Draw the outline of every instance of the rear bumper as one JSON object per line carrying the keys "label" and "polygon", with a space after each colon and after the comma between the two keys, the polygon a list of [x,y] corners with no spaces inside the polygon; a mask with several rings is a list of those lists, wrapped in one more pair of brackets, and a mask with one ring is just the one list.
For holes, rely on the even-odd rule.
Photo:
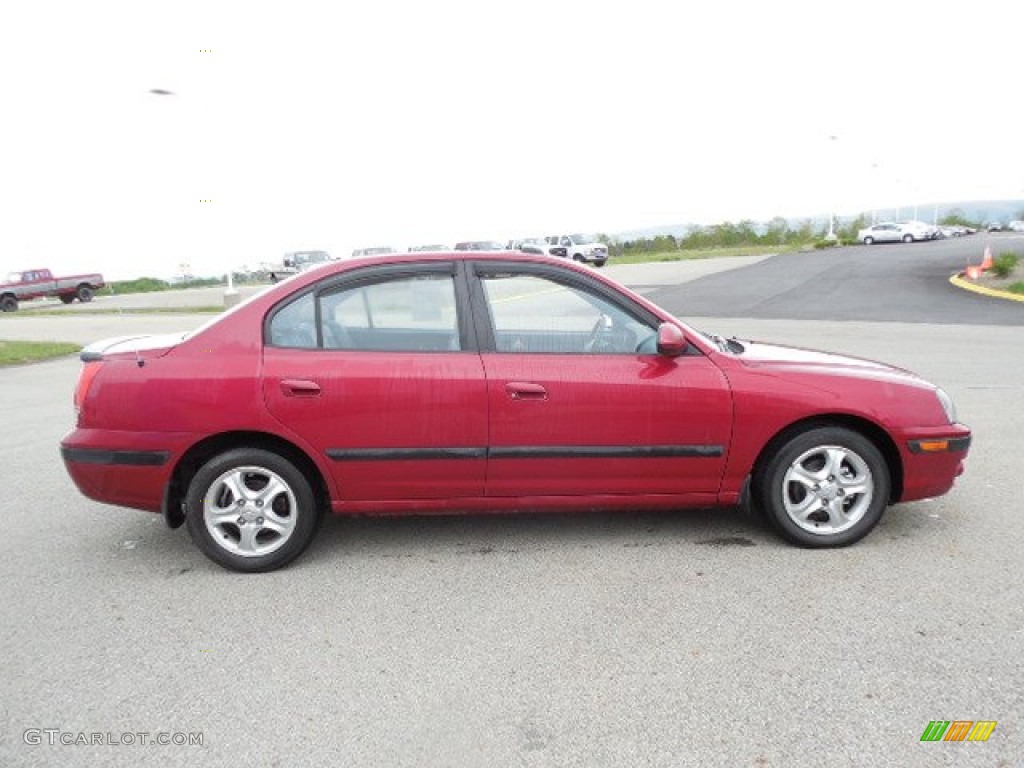
{"label": "rear bumper", "polygon": [[156,512],[161,512],[164,492],[178,458],[190,439],[184,434],[117,432],[83,429],[76,429],[63,439],[60,446],[61,457],[72,480],[83,495],[98,502]]}

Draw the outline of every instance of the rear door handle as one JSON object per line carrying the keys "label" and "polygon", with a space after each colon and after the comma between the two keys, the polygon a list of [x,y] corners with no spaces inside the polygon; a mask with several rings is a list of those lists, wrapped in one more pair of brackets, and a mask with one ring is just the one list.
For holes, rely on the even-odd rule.
{"label": "rear door handle", "polygon": [[535,383],[523,382],[510,382],[505,385],[506,392],[512,400],[548,400],[548,395],[547,390],[541,385]]}
{"label": "rear door handle", "polygon": [[280,387],[284,395],[290,397],[318,397],[321,393],[321,388],[316,382],[307,380],[286,379],[280,381]]}

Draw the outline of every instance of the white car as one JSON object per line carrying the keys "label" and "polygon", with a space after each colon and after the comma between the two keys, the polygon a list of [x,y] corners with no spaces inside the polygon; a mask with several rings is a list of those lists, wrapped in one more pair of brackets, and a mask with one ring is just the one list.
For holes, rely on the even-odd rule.
{"label": "white car", "polygon": [[906,222],[882,222],[860,230],[858,234],[858,240],[866,245],[883,242],[903,242],[907,243],[933,239],[938,236],[939,232],[937,228],[923,222],[913,221]]}
{"label": "white car", "polygon": [[507,249],[530,253],[539,254],[563,258],[567,258],[567,249],[561,246],[552,244],[541,238],[528,238],[524,239],[510,240],[507,245]]}
{"label": "white car", "polygon": [[598,267],[604,266],[608,258],[608,247],[594,236],[583,234],[569,234],[558,236],[550,236],[545,239],[550,245],[564,247],[568,258],[579,262],[590,263]]}

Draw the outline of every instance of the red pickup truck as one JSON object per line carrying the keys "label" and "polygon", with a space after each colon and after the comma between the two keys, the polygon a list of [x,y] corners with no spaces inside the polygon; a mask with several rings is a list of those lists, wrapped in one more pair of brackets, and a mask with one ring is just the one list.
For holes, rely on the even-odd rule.
{"label": "red pickup truck", "polygon": [[48,269],[33,269],[23,271],[8,273],[0,284],[0,310],[7,312],[16,311],[20,300],[51,296],[57,296],[64,304],[69,304],[77,298],[81,302],[91,302],[95,291],[106,285],[101,274],[86,274],[55,278]]}

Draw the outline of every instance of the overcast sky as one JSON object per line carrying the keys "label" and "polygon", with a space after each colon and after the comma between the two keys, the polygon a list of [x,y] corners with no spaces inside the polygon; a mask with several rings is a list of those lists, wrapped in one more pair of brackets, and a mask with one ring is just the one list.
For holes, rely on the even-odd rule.
{"label": "overcast sky", "polygon": [[583,230],[607,233],[653,225],[860,211],[945,200],[1024,198],[1022,140],[1024,4],[1012,2],[697,1],[461,2],[446,0],[336,2],[60,2],[11,0],[0,9],[0,267],[104,272],[112,278],[174,275],[184,262],[197,275],[278,260],[285,250],[325,249],[340,257],[358,247],[439,243]]}

